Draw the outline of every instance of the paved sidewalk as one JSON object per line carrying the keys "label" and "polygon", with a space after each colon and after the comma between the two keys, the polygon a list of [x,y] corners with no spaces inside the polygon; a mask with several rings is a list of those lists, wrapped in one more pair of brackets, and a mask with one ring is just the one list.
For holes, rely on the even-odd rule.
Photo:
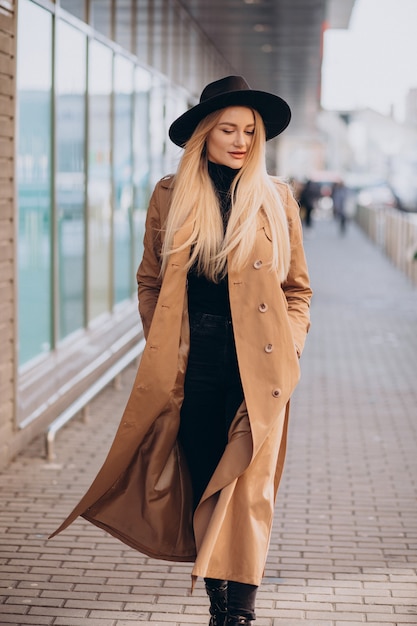
{"label": "paved sidewalk", "polygon": [[[287,462],[279,494],[274,529],[264,582],[258,596],[257,626],[387,626],[417,623],[417,291],[352,224],[343,238],[333,223],[319,222],[305,241],[315,295],[312,311],[313,326],[302,361],[303,378],[294,397]],[[131,626],[137,624],[189,626],[208,625],[207,604],[201,580],[192,596],[188,593],[190,566],[145,558],[81,519],[51,542],[45,538],[59,524],[86,489],[105,456],[127,398],[134,372],[132,367],[123,375],[124,387],[121,392],[109,387],[92,403],[90,422],[73,421],[57,438],[58,463],[49,464],[42,458],[43,440],[35,441],[0,477],[1,582],[0,625],[99,626]]]}

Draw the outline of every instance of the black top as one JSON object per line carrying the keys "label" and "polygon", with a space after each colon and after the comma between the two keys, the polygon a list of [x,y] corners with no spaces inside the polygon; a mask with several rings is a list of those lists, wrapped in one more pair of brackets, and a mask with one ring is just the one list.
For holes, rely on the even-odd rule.
{"label": "black top", "polygon": [[[228,279],[226,274],[217,284],[203,276],[198,274],[197,275],[196,264],[190,270],[188,274],[188,306],[190,313],[197,312],[201,312],[231,318],[228,288]],[[231,207],[230,187],[235,177],[239,170],[222,165],[213,163],[208,161],[208,170],[219,198],[219,204],[223,220],[224,229],[226,229]]]}

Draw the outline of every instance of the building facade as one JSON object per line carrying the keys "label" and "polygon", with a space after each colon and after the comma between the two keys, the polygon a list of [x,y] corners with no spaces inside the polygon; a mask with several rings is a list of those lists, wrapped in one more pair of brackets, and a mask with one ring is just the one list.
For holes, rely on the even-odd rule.
{"label": "building facade", "polygon": [[157,179],[175,169],[180,151],[167,140],[167,130],[172,120],[195,101],[204,84],[232,71],[177,0],[0,0],[0,324],[2,343],[0,358],[0,467],[4,466],[32,439],[38,435],[104,372],[136,344],[142,333],[137,311],[135,274],[141,255],[144,223],[149,195]]}

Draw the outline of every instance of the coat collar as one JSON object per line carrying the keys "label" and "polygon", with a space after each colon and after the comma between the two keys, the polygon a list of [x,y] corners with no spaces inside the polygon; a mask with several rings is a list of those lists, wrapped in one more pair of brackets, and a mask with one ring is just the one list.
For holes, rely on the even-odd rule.
{"label": "coat collar", "polygon": [[172,173],[168,175],[164,176],[160,181],[161,186],[166,189],[170,189],[172,190],[174,186],[175,177]]}

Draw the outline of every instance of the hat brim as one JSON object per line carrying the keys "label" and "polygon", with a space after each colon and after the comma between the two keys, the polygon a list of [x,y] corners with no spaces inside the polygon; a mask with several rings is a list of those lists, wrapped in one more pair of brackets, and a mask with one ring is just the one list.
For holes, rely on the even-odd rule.
{"label": "hat brim", "polygon": [[184,147],[196,128],[200,121],[213,112],[231,106],[246,106],[254,109],[259,112],[263,120],[266,134],[266,140],[272,139],[285,130],[291,120],[291,111],[289,105],[280,97],[266,92],[254,90],[238,90],[228,93],[224,93],[201,102],[184,113],[171,124],[169,131],[169,137],[177,146]]}

